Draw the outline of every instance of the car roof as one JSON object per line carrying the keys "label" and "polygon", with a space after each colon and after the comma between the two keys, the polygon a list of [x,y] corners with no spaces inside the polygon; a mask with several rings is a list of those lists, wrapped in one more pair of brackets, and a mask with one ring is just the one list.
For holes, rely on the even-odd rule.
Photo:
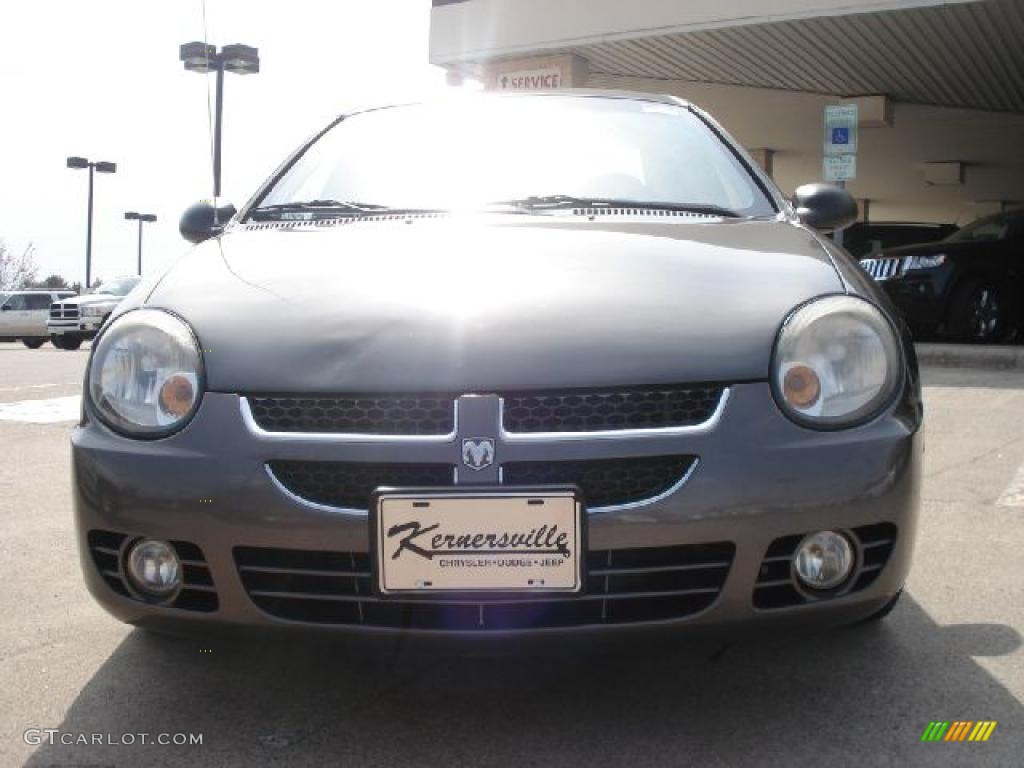
{"label": "car roof", "polygon": [[691,106],[689,102],[673,95],[609,89],[569,88],[554,90],[480,91],[454,91],[446,94],[401,100],[366,102],[360,102],[344,110],[338,115],[339,119],[365,112],[402,106],[437,103],[465,103],[472,100],[495,99],[509,99],[539,97],[552,97],[605,98],[652,102],[669,105],[685,107]]}
{"label": "car roof", "polygon": [[896,221],[873,221],[869,222],[855,222],[851,227],[855,226],[866,227],[932,227],[936,228],[941,227],[956,226],[950,223],[922,222]]}

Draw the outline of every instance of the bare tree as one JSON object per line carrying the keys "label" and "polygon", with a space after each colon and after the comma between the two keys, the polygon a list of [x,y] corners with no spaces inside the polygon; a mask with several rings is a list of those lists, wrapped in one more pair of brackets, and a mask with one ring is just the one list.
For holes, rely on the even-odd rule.
{"label": "bare tree", "polygon": [[37,273],[37,266],[35,262],[35,248],[30,242],[20,254],[12,250],[7,242],[0,238],[0,290],[8,290],[22,288],[34,281]]}

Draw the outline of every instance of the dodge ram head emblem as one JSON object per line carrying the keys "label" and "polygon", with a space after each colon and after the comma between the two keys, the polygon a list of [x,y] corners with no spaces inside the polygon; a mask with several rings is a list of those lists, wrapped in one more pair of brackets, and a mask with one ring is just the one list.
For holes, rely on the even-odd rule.
{"label": "dodge ram head emblem", "polygon": [[495,452],[494,440],[490,438],[467,438],[462,441],[462,458],[465,465],[474,470],[481,470],[493,464]]}

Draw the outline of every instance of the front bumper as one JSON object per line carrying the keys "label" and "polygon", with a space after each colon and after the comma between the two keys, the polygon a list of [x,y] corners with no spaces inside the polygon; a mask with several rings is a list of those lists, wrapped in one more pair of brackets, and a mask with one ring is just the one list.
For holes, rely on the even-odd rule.
{"label": "front bumper", "polygon": [[[699,465],[682,487],[646,506],[590,513],[588,523],[589,550],[603,552],[679,545],[732,544],[734,555],[711,604],[677,618],[632,621],[611,625],[598,620],[556,629],[591,631],[662,625],[731,629],[799,624],[825,626],[853,622],[874,612],[899,591],[907,577],[915,536],[919,493],[921,441],[919,417],[909,396],[870,424],[841,432],[818,432],[798,427],[779,413],[766,383],[735,384],[715,428],[688,434],[605,440],[565,440],[522,444],[497,436],[498,456],[548,461],[583,459],[597,456],[638,457],[682,453],[699,456]],[[239,396],[208,392],[193,422],[179,434],[159,441],[127,441],[93,421],[76,429],[73,436],[74,502],[82,564],[89,590],[108,611],[122,620],[147,626],[190,625],[199,632],[217,625],[303,625],[366,631],[422,630],[395,620],[388,623],[285,619],[261,609],[250,596],[239,570],[238,548],[268,548],[341,553],[366,553],[369,548],[368,516],[317,507],[284,493],[265,469],[269,461],[436,461],[438,452],[454,446],[411,442],[398,447],[385,442],[333,441],[298,434],[282,439],[254,432],[243,416]],[[859,530],[882,525],[895,526],[895,539],[884,565],[866,587],[830,598],[768,608],[756,606],[754,595],[769,550],[778,540],[821,529]],[[90,550],[90,532],[113,532],[128,541],[139,535],[192,544],[204,560],[216,608],[203,610],[152,605],[115,591]],[[462,626],[457,630],[436,627],[426,630],[481,634]]]}
{"label": "front bumper", "polygon": [[47,330],[50,335],[62,335],[71,334],[85,338],[90,338],[94,337],[102,325],[104,318],[94,318],[88,317],[78,320],[48,321]]}

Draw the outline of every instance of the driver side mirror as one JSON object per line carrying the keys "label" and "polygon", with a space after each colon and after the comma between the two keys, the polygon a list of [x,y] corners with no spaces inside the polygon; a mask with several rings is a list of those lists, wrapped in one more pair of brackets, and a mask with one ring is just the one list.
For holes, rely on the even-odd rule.
{"label": "driver side mirror", "polygon": [[236,213],[235,207],[229,203],[216,208],[205,200],[188,207],[179,221],[179,232],[185,239],[194,244],[200,243],[221,233],[224,227]]}
{"label": "driver side mirror", "polygon": [[801,221],[811,228],[823,231],[831,231],[845,228],[856,221],[858,213],[858,207],[855,199],[844,189],[834,185],[822,183],[813,183],[800,186],[796,189],[793,200],[793,204]]}
{"label": "driver side mirror", "polygon": [[0,306],[0,311],[6,312],[11,310],[10,306],[5,304],[1,308]]}

